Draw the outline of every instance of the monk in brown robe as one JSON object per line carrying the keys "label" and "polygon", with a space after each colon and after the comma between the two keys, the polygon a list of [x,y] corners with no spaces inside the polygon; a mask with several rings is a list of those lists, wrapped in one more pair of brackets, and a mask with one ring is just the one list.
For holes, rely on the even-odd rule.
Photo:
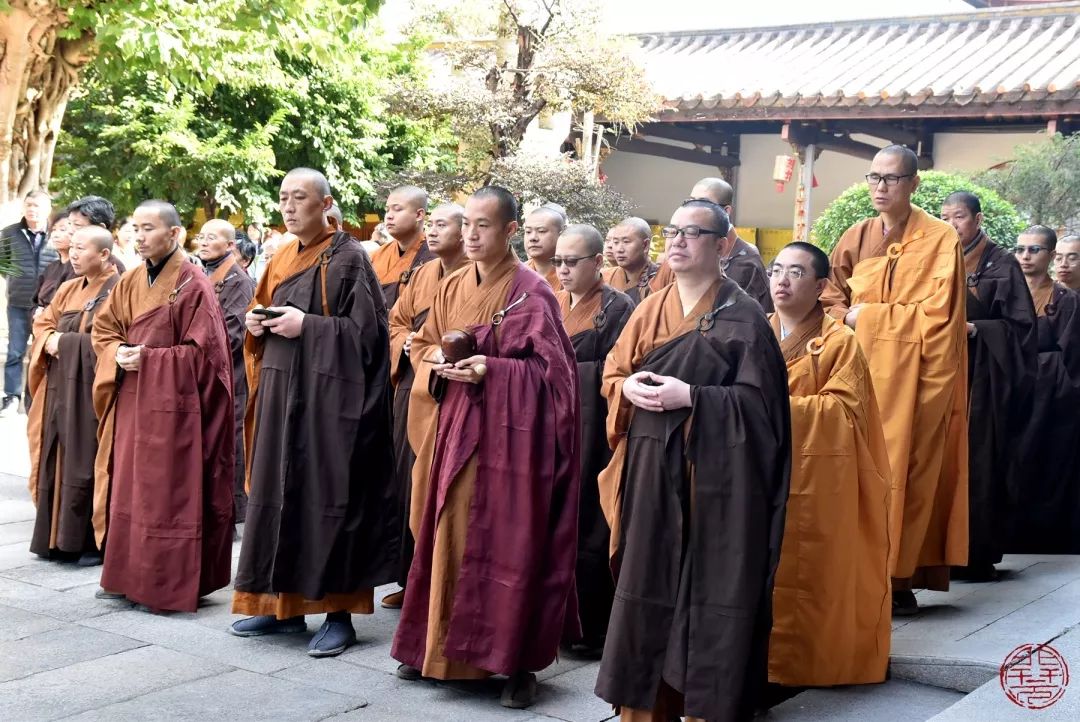
{"label": "monk in brown robe", "polygon": [[574,579],[577,528],[580,436],[574,351],[562,325],[558,303],[546,281],[518,261],[509,244],[518,227],[516,199],[504,188],[487,185],[471,195],[465,206],[463,232],[468,265],[447,277],[439,288],[427,319],[411,346],[410,357],[416,374],[409,414],[409,439],[418,455],[414,468],[411,521],[416,546],[392,653],[400,663],[399,678],[478,679],[494,674],[510,675],[501,696],[504,707],[525,708],[536,699],[535,674],[554,660],[561,640],[579,638]]}
{"label": "monk in brown robe", "polygon": [[332,228],[325,216],[334,199],[323,173],[301,167],[286,174],[279,192],[279,208],[288,231],[297,237],[278,250],[257,286],[253,307],[247,312],[245,350],[249,395],[245,427],[248,455],[248,509],[235,585],[233,613],[252,615],[231,625],[230,632],[243,637],[306,631],[304,615],[326,613],[325,621],[310,641],[307,654],[317,657],[337,656],[356,640],[351,614],[373,614],[373,588],[395,578],[400,531],[391,442],[388,322],[382,294],[367,255],[354,237]]}
{"label": "monk in brown robe", "polygon": [[1071,235],[1058,239],[1054,260],[1055,275],[1058,283],[1072,291],[1080,291],[1080,236]]}
{"label": "monk in brown robe", "polygon": [[615,455],[599,480],[602,504],[611,528],[611,564],[618,585],[595,692],[604,700],[621,707],[621,720],[666,722],[678,716],[714,722],[750,717],[766,681],[773,580],[780,552],[790,464],[790,426],[785,367],[779,346],[759,305],[721,271],[719,260],[730,251],[727,214],[716,204],[691,199],[676,211],[662,231],[676,282],[652,294],[637,307],[605,362],[603,389],[608,401],[608,438]]}
{"label": "monk in brown robe", "polygon": [[1032,295],[1037,316],[1038,366],[1030,416],[1014,450],[1014,457],[1018,471],[1010,497],[1016,519],[1013,537],[1008,551],[1016,553],[1080,553],[1080,451],[1077,416],[1080,405],[1080,296],[1050,278],[1050,261],[1059,255],[1069,264],[1068,254],[1080,252],[1080,244],[1058,242],[1054,230],[1038,224],[1025,230],[1018,238],[1015,254]]}
{"label": "monk in brown robe", "polygon": [[603,648],[614,592],[614,585],[609,566],[610,529],[600,504],[597,477],[610,461],[611,454],[606,435],[607,403],[601,392],[604,362],[636,304],[628,296],[606,284],[601,277],[603,239],[593,225],[570,225],[560,236],[553,261],[563,290],[557,293],[565,330],[576,352],[582,433],[581,450],[581,492],[579,506],[577,569],[576,578],[579,612],[582,628],[582,641],[571,648],[587,656],[598,656]]}
{"label": "monk in brown robe", "polygon": [[424,228],[428,198],[427,192],[415,186],[402,186],[393,190],[388,196],[385,207],[384,225],[392,240],[371,254],[370,260],[383,291],[387,308],[392,308],[396,301],[402,279],[433,257],[424,240]]}
{"label": "monk in brown robe", "polygon": [[830,274],[827,254],[811,244],[796,241],[780,251],[769,270],[775,313],[768,317],[787,364],[792,426],[792,470],[783,541],[773,597],[773,620],[769,656],[769,678],[772,683],[798,687],[877,683],[885,680],[889,657],[891,612],[889,577],[889,462],[870,370],[853,331],[824,313],[818,300]]}
{"label": "monk in brown robe", "polygon": [[549,204],[536,208],[526,217],[523,229],[524,246],[528,259],[526,266],[537,273],[546,280],[554,291],[560,288],[555,269],[550,260],[554,256],[557,239],[564,229],[567,221],[566,216],[561,207],[554,204]]}
{"label": "monk in brown robe", "polygon": [[35,319],[28,380],[34,401],[29,410],[28,429],[31,462],[30,493],[38,509],[31,541],[31,551],[45,558],[76,559],[81,566],[99,565],[102,559],[91,524],[94,494],[94,470],[98,424],[93,405],[93,388],[96,360],[90,337],[96,311],[120,278],[110,260],[113,236],[103,228],[91,227],[78,231],[70,242],[70,261],[77,277],[62,284],[47,307]]}
{"label": "monk in brown robe", "polygon": [[898,533],[893,570],[893,616],[918,613],[913,587],[948,590],[950,566],[965,566],[968,552],[967,339],[963,254],[955,229],[910,203],[919,182],[917,156],[909,148],[893,145],[878,151],[867,175],[872,201],[880,216],[857,223],[844,233],[831,254],[830,281],[821,297],[826,313],[852,327],[868,360],[880,401],[890,462],[892,487],[890,527]]}
{"label": "monk in brown robe", "polygon": [[[773,310],[765,268],[758,249],[740,238],[732,224],[729,231],[730,249],[721,260],[721,265],[726,275],[740,285],[751,297],[755,299],[767,314]],[[703,199],[716,203],[723,207],[729,218],[733,217],[733,209],[734,191],[730,184],[719,178],[705,178],[697,182],[691,191],[690,198]],[[651,289],[656,290],[671,283],[674,277],[669,265],[664,263],[650,284]]]}
{"label": "monk in brown robe", "polygon": [[121,596],[154,610],[195,611],[199,598],[227,585],[230,579],[233,512],[232,493],[234,438],[230,360],[225,325],[210,282],[178,245],[181,223],[174,206],[162,201],[146,201],[135,210],[136,243],[145,264],[123,275],[98,312],[91,335],[97,360],[93,402],[100,422],[95,474],[94,525],[98,544],[106,543],[100,595],[106,598]]}
{"label": "monk in brown robe", "polygon": [[[394,430],[395,474],[400,487],[402,530],[398,583],[404,590],[412,560],[414,545],[409,516],[412,494],[412,473],[415,455],[408,439],[408,415],[414,372],[410,359],[411,344],[427,318],[439,286],[446,277],[470,261],[465,256],[461,227],[464,209],[459,204],[446,204],[436,208],[429,217],[430,225],[427,235],[427,246],[437,258],[424,264],[403,283],[398,301],[390,315],[391,381],[394,385]],[[398,591],[384,597],[381,602],[384,608],[399,609],[403,605],[404,591]],[[418,507],[423,508],[423,502],[419,500]]]}
{"label": "monk in brown robe", "polygon": [[235,523],[244,523],[246,511],[245,472],[243,434],[243,424],[247,399],[247,383],[244,363],[243,348],[246,333],[244,317],[255,291],[255,282],[235,259],[236,230],[228,221],[214,218],[203,225],[196,239],[196,253],[212,283],[225,320],[230,345],[233,374],[234,420],[236,431],[236,458],[233,495],[234,501]]}
{"label": "monk in brown robe", "polygon": [[652,229],[644,219],[636,217],[628,217],[609,232],[609,242],[617,265],[603,270],[603,281],[614,289],[625,293],[636,304],[645,298],[651,291],[649,284],[659,270],[659,264],[651,261],[648,254],[652,238]]}
{"label": "monk in brown robe", "polygon": [[952,193],[942,202],[941,217],[955,228],[964,251],[968,347],[969,417],[969,565],[952,569],[952,578],[985,583],[996,578],[995,564],[1001,561],[1011,523],[1010,487],[1015,483],[1010,477],[1017,469],[1012,463],[1016,453],[1016,443],[1030,419],[1031,402],[1037,367],[1037,333],[1034,308],[1017,259],[988,238],[981,226],[983,217],[978,197],[966,191]]}

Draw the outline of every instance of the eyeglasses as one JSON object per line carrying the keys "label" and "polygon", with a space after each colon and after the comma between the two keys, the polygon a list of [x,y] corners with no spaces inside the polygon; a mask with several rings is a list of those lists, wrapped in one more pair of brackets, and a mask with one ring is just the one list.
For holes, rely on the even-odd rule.
{"label": "eyeglasses", "polygon": [[1080,263],[1080,253],[1074,253],[1063,254],[1059,253],[1055,255],[1054,260],[1056,265],[1061,266],[1067,266],[1071,267]]}
{"label": "eyeglasses", "polygon": [[552,266],[556,268],[560,268],[564,265],[568,268],[572,269],[581,261],[595,258],[595,256],[568,257],[562,258],[556,256],[549,259]]}
{"label": "eyeglasses", "polygon": [[695,239],[704,234],[722,235],[718,230],[706,229],[693,225],[682,227],[670,225],[661,228],[661,235],[666,239],[674,239],[681,233],[685,239]]}
{"label": "eyeglasses", "polygon": [[883,180],[888,187],[896,186],[902,179],[914,177],[917,174],[911,174],[897,175],[891,174],[883,175],[875,173],[870,173],[865,175],[866,181],[871,187],[879,185]]}
{"label": "eyeglasses", "polygon": [[1014,255],[1026,255],[1024,254],[1037,255],[1044,251],[1050,251],[1048,247],[1036,245],[1025,246],[1021,245],[1017,245],[1014,250]]}
{"label": "eyeglasses", "polygon": [[799,266],[793,266],[785,267],[779,264],[775,264],[766,269],[767,275],[772,278],[778,278],[785,275],[787,279],[792,281],[801,279],[808,273],[805,269]]}

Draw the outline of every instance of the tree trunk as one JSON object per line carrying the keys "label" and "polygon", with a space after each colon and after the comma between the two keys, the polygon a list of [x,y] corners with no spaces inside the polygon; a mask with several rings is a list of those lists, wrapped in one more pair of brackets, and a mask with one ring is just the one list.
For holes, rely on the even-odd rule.
{"label": "tree trunk", "polygon": [[0,206],[16,201],[31,190],[48,187],[57,137],[71,91],[77,81],[80,70],[90,61],[94,43],[91,33],[72,40],[57,38],[57,31],[67,23],[67,16],[55,3],[41,0],[11,0],[10,9],[0,14]]}

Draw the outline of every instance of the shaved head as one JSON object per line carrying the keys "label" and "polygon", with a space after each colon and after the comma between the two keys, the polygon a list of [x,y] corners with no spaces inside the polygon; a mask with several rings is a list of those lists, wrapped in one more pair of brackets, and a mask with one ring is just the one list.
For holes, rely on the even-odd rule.
{"label": "shaved head", "polygon": [[162,200],[153,199],[142,202],[138,207],[140,209],[147,209],[155,212],[161,221],[168,227],[173,227],[184,228],[178,212],[172,204]]}
{"label": "shaved head", "polygon": [[604,238],[596,228],[589,224],[572,224],[563,231],[562,235],[566,237],[572,236],[581,238],[584,242],[584,251],[590,255],[595,255],[602,254],[604,249]]}
{"label": "shaved head", "polygon": [[235,242],[236,238],[236,231],[234,226],[226,220],[220,219],[211,219],[202,225],[202,232],[209,232],[216,233],[221,235],[230,242]]}
{"label": "shaved head", "polygon": [[903,174],[912,175],[918,173],[918,157],[914,151],[906,146],[894,144],[885,147],[878,152],[876,156],[892,156],[901,159]]}
{"label": "shaved head", "polygon": [[321,172],[311,168],[299,167],[288,172],[285,177],[287,179],[301,179],[310,183],[318,195],[324,197],[332,195],[330,184],[325,175]]}
{"label": "shaved head", "polygon": [[462,222],[464,214],[464,207],[456,203],[446,203],[438,206],[432,211],[431,216],[433,220],[437,217],[441,217],[453,222],[460,226]]}
{"label": "shaved head", "polygon": [[80,242],[92,245],[97,251],[108,250],[112,250],[114,241],[112,233],[100,226],[94,225],[79,229],[72,237],[73,243],[77,238]]}
{"label": "shaved head", "polygon": [[541,216],[550,220],[555,227],[557,233],[563,231],[567,223],[567,218],[561,207],[554,204],[547,204],[534,209],[529,215],[530,218]]}
{"label": "shaved head", "polygon": [[334,223],[339,230],[343,230],[344,221],[342,212],[339,206],[335,202],[326,213],[328,219]]}
{"label": "shaved head", "polygon": [[708,177],[698,181],[693,188],[690,195],[695,198],[704,198],[722,206],[729,206],[733,204],[734,195],[734,191],[731,185],[721,178],[715,177]]}
{"label": "shaved head", "polygon": [[638,217],[627,217],[619,223],[617,227],[623,227],[628,231],[632,233],[640,240],[644,241],[651,240],[652,236],[652,229],[648,222],[642,218]]}
{"label": "shaved head", "polygon": [[429,197],[427,192],[423,189],[413,185],[404,185],[393,189],[389,194],[388,199],[393,198],[410,206],[415,209],[426,209],[429,202]]}

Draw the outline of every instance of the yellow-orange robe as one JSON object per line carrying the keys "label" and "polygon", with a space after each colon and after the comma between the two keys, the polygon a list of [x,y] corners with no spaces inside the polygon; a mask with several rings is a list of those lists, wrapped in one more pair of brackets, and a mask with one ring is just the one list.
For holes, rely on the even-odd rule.
{"label": "yellow-orange robe", "polygon": [[655,262],[647,261],[645,266],[640,273],[633,277],[629,277],[625,270],[618,266],[602,269],[601,275],[604,282],[616,290],[626,293],[636,305],[646,298],[651,291],[649,284],[660,270],[661,266]]}
{"label": "yellow-orange robe", "polygon": [[778,315],[769,317],[787,364],[792,426],[792,473],[783,540],[773,595],[773,619],[769,655],[769,677],[772,682],[794,686],[825,686],[884,682],[890,647],[891,599],[889,577],[889,461],[869,367],[853,332],[818,309],[782,340]]}
{"label": "yellow-orange robe", "polygon": [[855,334],[868,360],[874,385],[878,390],[892,475],[891,528],[899,531],[893,566],[894,589],[906,589],[910,578],[912,586],[948,590],[948,567],[966,565],[968,550],[968,478],[966,289],[962,249],[954,228],[914,206],[906,224],[885,234],[880,217],[860,222],[844,233],[833,251],[830,280],[820,299],[827,313],[841,321],[853,305],[860,305]]}
{"label": "yellow-orange robe", "polygon": [[407,284],[410,276],[421,265],[434,257],[423,238],[417,238],[409,249],[403,252],[396,240],[383,245],[370,256],[371,263],[383,291],[387,309],[392,308],[397,300],[402,282]]}
{"label": "yellow-orange robe", "polygon": [[530,269],[542,276],[547,283],[557,292],[563,290],[557,276],[556,269],[552,266],[546,274],[541,272],[533,259],[530,259],[524,264]]}

